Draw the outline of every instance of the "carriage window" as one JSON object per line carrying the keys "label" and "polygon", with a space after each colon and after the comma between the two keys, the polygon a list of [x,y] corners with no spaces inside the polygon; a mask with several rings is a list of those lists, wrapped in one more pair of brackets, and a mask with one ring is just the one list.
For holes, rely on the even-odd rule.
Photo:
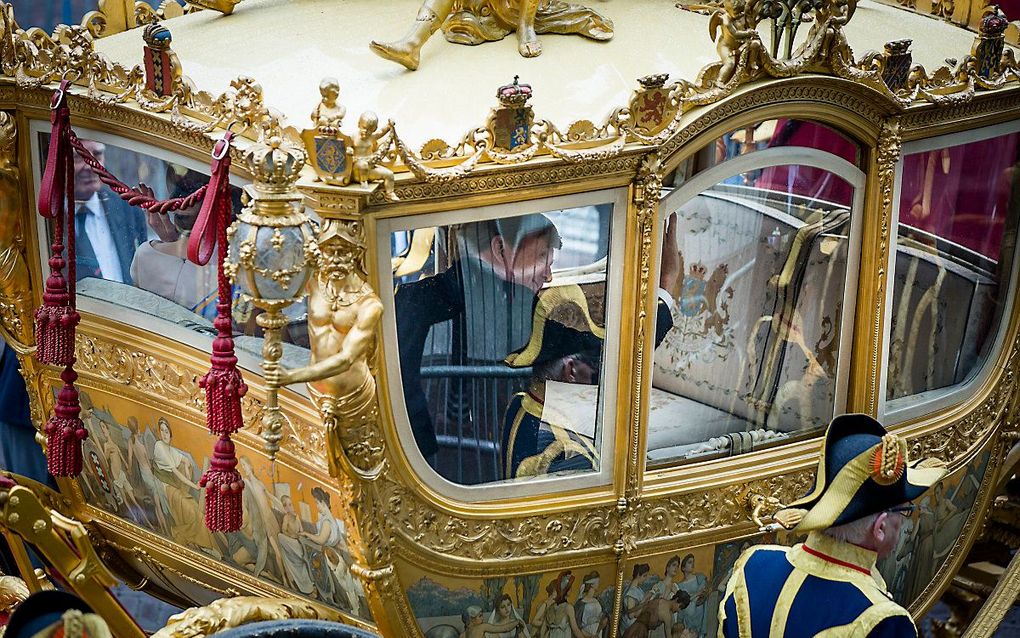
{"label": "carriage window", "polygon": [[889,310],[888,361],[886,388],[887,411],[907,408],[950,393],[950,389],[974,375],[987,358],[998,331],[1012,265],[1018,216],[1017,171],[1020,165],[1020,132],[997,137],[908,154],[903,156],[892,294]]}
{"label": "carriage window", "polygon": [[395,316],[404,404],[416,444],[431,467],[448,480],[464,485],[556,475],[580,474],[599,470],[600,439],[599,416],[605,319],[604,315],[612,203],[398,232],[391,234]]}
{"label": "carriage window", "polygon": [[[90,297],[143,312],[211,336],[216,334],[213,324],[218,309],[216,254],[202,267],[187,260],[187,244],[201,204],[165,215],[150,214],[140,208],[131,206],[100,181],[93,171],[75,154],[75,214],[77,294],[82,297]],[[146,184],[160,198],[185,197],[208,181],[208,167],[197,170],[119,145],[90,140],[84,131],[81,136],[86,146],[113,174],[129,185]],[[255,309],[240,298],[239,290],[235,288],[232,304],[237,346],[259,356],[261,349],[261,330],[254,321]],[[300,365],[307,341],[303,304],[296,304],[286,311],[294,322],[285,330],[285,358]],[[37,139],[40,163],[39,176],[43,171],[50,134],[39,131]],[[235,213],[241,209],[241,189],[234,185],[232,192]],[[45,238],[41,238],[47,255],[53,227],[48,224]]]}
{"label": "carriage window", "polygon": [[671,307],[664,301],[659,304],[647,440],[648,467],[654,468],[680,460],[746,452],[826,425],[842,398],[838,391],[840,331],[844,316],[853,316],[845,301],[854,186],[830,171],[810,166],[780,165],[734,175],[690,197],[680,196],[664,201],[663,213],[676,224],[675,258],[663,250],[662,273],[678,272]]}
{"label": "carriage window", "polygon": [[[701,149],[687,161],[666,184],[678,186],[695,174],[735,158],[761,150],[785,147],[804,147],[819,150],[842,158],[854,165],[858,164],[860,157],[860,146],[844,134],[822,123],[795,119],[782,118],[756,122],[735,130],[729,131]],[[808,187],[825,188],[824,179],[818,179],[814,171],[801,169],[797,174],[786,176],[797,181],[788,186],[802,195]],[[760,171],[735,175],[726,180],[727,183],[745,185],[755,183]]]}

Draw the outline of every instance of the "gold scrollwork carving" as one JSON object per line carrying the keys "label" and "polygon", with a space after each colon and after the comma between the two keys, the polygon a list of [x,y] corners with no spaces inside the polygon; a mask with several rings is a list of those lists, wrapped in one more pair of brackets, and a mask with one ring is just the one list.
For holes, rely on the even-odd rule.
{"label": "gold scrollwork carving", "polygon": [[[889,118],[884,122],[879,134],[876,161],[880,219],[878,231],[879,241],[875,257],[876,263],[887,264],[891,239],[891,221],[894,214],[894,192],[896,167],[900,159],[902,142],[899,116]],[[877,410],[878,394],[879,355],[882,345],[882,325],[889,274],[884,266],[879,269],[874,285],[872,308],[872,330],[871,359],[869,363],[869,386],[867,390],[868,409],[873,413]]]}
{"label": "gold scrollwork carving", "polygon": [[304,600],[255,596],[242,596],[238,597],[219,599],[204,607],[193,607],[172,616],[164,627],[152,635],[155,638],[201,638],[218,632],[256,622],[293,619],[338,621],[342,619],[338,613],[324,606]]}
{"label": "gold scrollwork carving", "polygon": [[616,524],[615,504],[559,513],[499,519],[470,519],[442,512],[401,485],[383,477],[380,495],[386,505],[387,515],[393,529],[412,545],[429,552],[473,560],[507,560],[550,555],[564,551],[611,547],[616,539],[612,530]]}
{"label": "gold scrollwork carving", "polygon": [[21,222],[24,205],[20,190],[20,171],[16,163],[16,148],[17,132],[14,117],[9,113],[0,111],[0,330],[5,340],[24,353],[34,342],[31,311],[32,305],[30,276],[24,252],[24,239]]}

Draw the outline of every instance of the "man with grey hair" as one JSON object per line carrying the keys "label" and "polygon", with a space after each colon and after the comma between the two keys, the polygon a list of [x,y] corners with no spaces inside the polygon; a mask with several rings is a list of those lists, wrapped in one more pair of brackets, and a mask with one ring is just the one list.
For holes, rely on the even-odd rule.
{"label": "man with grey hair", "polygon": [[719,613],[720,638],[805,637],[820,635],[849,635],[873,637],[917,637],[917,630],[907,610],[893,601],[874,563],[895,550],[904,520],[915,509],[911,503],[946,474],[945,464],[935,458],[909,464],[906,440],[887,432],[876,420],[864,414],[846,414],[834,418],[826,433],[814,488],[805,497],[776,513],[776,522],[795,533],[809,533],[806,541],[792,547],[760,546],[749,549],[736,560]]}

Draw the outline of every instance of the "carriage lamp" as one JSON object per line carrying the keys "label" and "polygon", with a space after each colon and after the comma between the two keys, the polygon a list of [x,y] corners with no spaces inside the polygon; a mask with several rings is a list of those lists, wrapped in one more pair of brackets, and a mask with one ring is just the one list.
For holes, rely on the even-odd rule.
{"label": "carriage lamp", "polygon": [[[318,253],[311,222],[306,214],[302,196],[295,186],[306,160],[304,151],[285,143],[281,137],[275,136],[253,145],[243,155],[253,175],[253,184],[244,188],[250,199],[228,231],[229,249],[225,265],[226,273],[240,289],[245,298],[262,311],[255,319],[264,332],[262,368],[266,371],[278,368],[283,354],[282,331],[289,321],[282,310],[301,300]],[[274,460],[282,437],[284,418],[279,408],[277,388],[269,388],[262,422],[266,453]]]}

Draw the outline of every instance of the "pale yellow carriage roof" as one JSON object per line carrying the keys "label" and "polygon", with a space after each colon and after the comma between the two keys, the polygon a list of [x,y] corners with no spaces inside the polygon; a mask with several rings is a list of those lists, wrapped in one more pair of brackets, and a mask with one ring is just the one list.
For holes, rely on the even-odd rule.
{"label": "pale yellow carriage roof", "polygon": [[[396,122],[402,138],[413,147],[435,137],[454,144],[468,131],[482,125],[495,102],[495,89],[517,75],[535,88],[532,102],[537,117],[549,120],[564,130],[576,120],[587,119],[600,124],[614,108],[626,105],[641,76],[668,71],[672,77],[693,80],[703,66],[719,59],[708,33],[708,17],[675,8],[673,0],[581,0],[615,21],[615,37],[604,44],[576,36],[542,35],[543,55],[530,60],[519,56],[514,34],[499,42],[470,47],[448,43],[439,32],[424,47],[420,69],[414,73],[373,54],[367,46],[372,39],[390,40],[402,37],[415,18],[421,0],[243,0],[229,17],[207,10],[166,22],[185,73],[201,89],[217,95],[238,75],[251,76],[263,86],[266,104],[285,114],[288,123],[300,129],[310,126],[309,115],[319,100],[318,85],[323,76],[335,76],[341,81],[341,102],[349,111],[343,128],[354,131],[358,115],[367,109]],[[945,22],[889,6],[863,0],[846,30],[857,57],[894,39],[914,38],[914,60],[933,70],[948,58],[968,54],[975,34]],[[96,48],[114,60],[131,66],[141,62],[141,29],[134,29],[99,40]]]}

